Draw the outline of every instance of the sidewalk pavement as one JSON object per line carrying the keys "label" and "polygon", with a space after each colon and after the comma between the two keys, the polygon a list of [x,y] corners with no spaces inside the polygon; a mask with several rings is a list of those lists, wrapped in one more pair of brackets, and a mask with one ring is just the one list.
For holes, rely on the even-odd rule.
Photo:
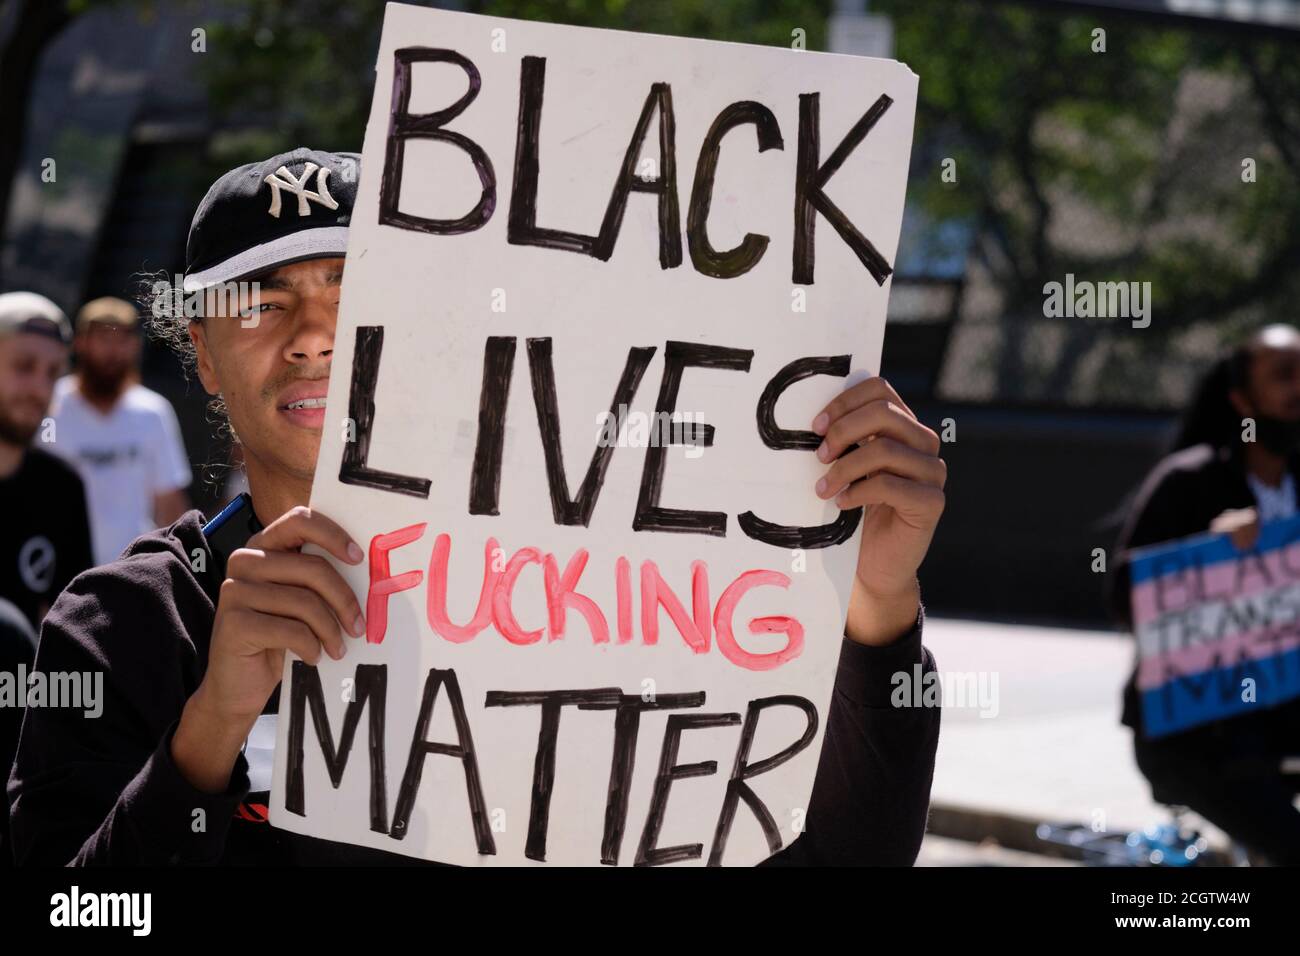
{"label": "sidewalk pavement", "polygon": [[[992,837],[1005,847],[1034,851],[1040,848],[1033,829],[1040,822],[1068,823],[1124,831],[1171,821],[1169,810],[1154,801],[1133,757],[1132,732],[1119,723],[1121,689],[1132,667],[1132,640],[1115,633],[926,617],[924,640],[936,658],[940,675],[983,674],[993,707],[982,708],[973,693],[963,708],[946,696],[931,799],[931,831],[934,835],[978,842]],[[1223,833],[1193,814],[1183,818],[1202,832],[1214,850],[1227,847]],[[922,859],[935,854],[923,848]]]}

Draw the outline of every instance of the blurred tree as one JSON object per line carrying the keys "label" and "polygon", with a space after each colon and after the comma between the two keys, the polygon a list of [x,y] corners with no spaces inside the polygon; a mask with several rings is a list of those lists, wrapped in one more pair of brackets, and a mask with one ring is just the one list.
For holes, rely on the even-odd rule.
{"label": "blurred tree", "polygon": [[[218,0],[219,21],[209,29],[209,48],[222,53],[205,61],[213,105],[224,132],[214,143],[215,157],[228,165],[282,149],[285,143],[323,143],[360,150],[370,105],[375,57],[384,9],[384,0]],[[810,48],[823,41],[829,0],[735,0],[725,3],[706,0],[471,0],[465,3],[428,3],[496,16],[783,45],[790,45],[795,29],[804,30]]]}
{"label": "blurred tree", "polygon": [[477,0],[471,0],[465,6],[470,11],[500,16],[578,25],[783,46],[791,46],[793,30],[804,30],[807,49],[821,49],[825,41],[826,21],[833,4],[832,0]]}
{"label": "blurred tree", "polygon": [[299,0],[290,4],[275,0],[220,0],[216,5],[217,18],[208,29],[209,50],[217,54],[204,59],[203,66],[219,133],[212,144],[214,162],[225,167],[283,150],[289,144],[360,150],[373,87],[374,62],[384,7],[384,0]]}
{"label": "blurred tree", "polygon": [[[1288,316],[1300,288],[1300,67],[1295,42],[1247,34],[1159,25],[1116,14],[1073,14],[1021,4],[910,0],[878,0],[873,9],[895,17],[896,55],[921,76],[917,142],[924,147],[909,188],[932,222],[963,218],[974,224],[973,264],[991,280],[999,302],[984,322],[996,331],[972,338],[952,359],[982,377],[985,397],[1060,403],[1163,404],[1151,364],[1181,337],[1209,326],[1200,351],[1208,351],[1243,324]],[[1124,319],[1045,321],[1043,285],[1068,273],[1080,280],[1152,282],[1154,321],[1149,329],[1135,330]],[[956,159],[957,183],[941,180],[941,157]],[[1243,159],[1255,160],[1254,181],[1243,181]],[[1097,28],[1104,30],[1104,52],[1097,47]]]}
{"label": "blurred tree", "polygon": [[[916,169],[909,198],[938,226],[958,220],[973,224],[973,263],[996,289],[996,333],[975,356],[959,356],[994,382],[993,393],[1047,401],[1094,401],[1101,381],[1117,403],[1145,404],[1146,365],[1177,336],[1209,323],[1216,338],[1295,297],[1300,235],[1300,60],[1286,44],[1201,28],[1164,27],[1117,14],[1070,14],[1019,3],[978,3],[971,0],[877,0],[871,9],[894,17],[897,55],[921,76]],[[210,29],[212,102],[224,131],[214,142],[214,162],[229,165],[298,141],[361,147],[383,8],[382,0],[217,0],[221,21]],[[466,0],[470,12],[574,24],[788,45],[795,30],[804,30],[810,50],[823,44],[830,0]],[[1044,328],[1043,285],[1068,273],[1096,281],[1151,281],[1156,321],[1138,335],[1108,335],[1122,324],[1073,319]],[[937,158],[957,160],[958,183],[941,181]],[[1241,160],[1255,159],[1255,182],[1242,182]],[[1097,27],[1105,29],[1105,51],[1095,50]]]}
{"label": "blurred tree", "polygon": [[74,15],[70,4],[56,0],[0,0],[0,128],[6,132],[0,139],[0,236],[3,232],[13,182],[21,156],[26,115],[37,66],[46,47],[69,23]]}
{"label": "blurred tree", "polygon": [[146,16],[154,10],[155,0],[0,0],[0,129],[6,132],[0,139],[0,236],[4,235],[12,190],[22,154],[28,109],[38,68],[47,49],[74,19],[95,7],[120,6]]}

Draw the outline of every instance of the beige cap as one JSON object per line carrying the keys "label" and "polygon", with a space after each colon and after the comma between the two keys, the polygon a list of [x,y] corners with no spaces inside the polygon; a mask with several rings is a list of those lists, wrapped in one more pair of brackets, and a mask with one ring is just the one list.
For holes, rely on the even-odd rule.
{"label": "beige cap", "polygon": [[77,314],[76,326],[79,331],[85,329],[91,322],[98,322],[126,327],[134,327],[139,321],[138,311],[132,304],[119,298],[107,296],[94,299],[84,304]]}
{"label": "beige cap", "polygon": [[71,338],[71,328],[65,313],[53,302],[40,294],[29,292],[11,292],[0,294],[0,336],[23,332],[45,335],[67,343]]}

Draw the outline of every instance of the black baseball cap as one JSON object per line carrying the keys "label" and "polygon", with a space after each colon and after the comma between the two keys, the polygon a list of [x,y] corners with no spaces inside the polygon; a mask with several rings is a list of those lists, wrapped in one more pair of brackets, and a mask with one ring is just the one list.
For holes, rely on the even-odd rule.
{"label": "black baseball cap", "polygon": [[347,152],[327,152],[301,147],[263,161],[238,167],[216,181],[198,206],[190,228],[186,252],[185,292],[197,291],[219,283],[244,280],[294,262],[346,255],[348,231],[360,176],[360,154]]}

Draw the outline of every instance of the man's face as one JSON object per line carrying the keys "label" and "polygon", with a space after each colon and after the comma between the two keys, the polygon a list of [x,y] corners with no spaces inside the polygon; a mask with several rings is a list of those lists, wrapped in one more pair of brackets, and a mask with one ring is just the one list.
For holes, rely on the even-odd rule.
{"label": "man's face", "polygon": [[310,482],[314,474],[325,417],[325,407],[344,260],[334,257],[291,264],[259,278],[260,301],[255,313],[247,316],[212,316],[190,326],[198,355],[200,377],[208,393],[222,395],[247,459],[274,473],[284,473]]}
{"label": "man's face", "polygon": [[115,395],[135,367],[141,343],[135,329],[118,324],[103,322],[90,322],[77,333],[74,344],[80,374],[89,391],[98,394]]}
{"label": "man's face", "polygon": [[55,382],[66,369],[67,349],[63,344],[47,336],[25,332],[0,337],[0,442],[22,446],[29,444],[47,413]]}
{"label": "man's face", "polygon": [[1285,326],[1274,326],[1266,330],[1262,340],[1253,351],[1245,397],[1248,401],[1247,413],[1293,422],[1300,421],[1300,332]]}

